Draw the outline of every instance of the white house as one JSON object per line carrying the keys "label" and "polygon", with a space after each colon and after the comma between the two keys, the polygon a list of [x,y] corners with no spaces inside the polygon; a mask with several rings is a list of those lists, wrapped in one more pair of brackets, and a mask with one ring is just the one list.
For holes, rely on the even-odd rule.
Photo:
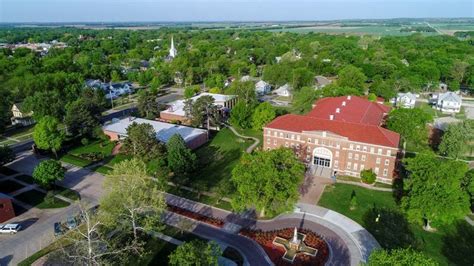
{"label": "white house", "polygon": [[410,92],[406,92],[408,93],[398,93],[396,98],[394,100],[394,105],[403,108],[410,108],[410,109],[415,107],[416,100],[417,96],[414,94]]}
{"label": "white house", "polygon": [[262,80],[261,80],[255,84],[255,90],[258,95],[264,95],[270,92],[271,90],[271,85],[266,82]]}
{"label": "white house", "polygon": [[280,96],[287,97],[291,97],[291,89],[289,85],[290,84],[286,84],[273,91],[273,93],[278,95]]}
{"label": "white house", "polygon": [[11,118],[12,125],[17,125],[26,126],[34,124],[35,122],[32,117],[33,113],[32,111],[28,112],[24,111],[22,107],[22,103],[14,103],[11,109],[13,115]]}
{"label": "white house", "polygon": [[461,96],[453,92],[445,92],[447,93],[442,93],[434,94],[432,99],[431,100],[433,107],[434,108],[443,112],[450,113],[459,113],[461,109],[462,100]]}
{"label": "white house", "polygon": [[327,85],[333,82],[329,79],[323,76],[317,75],[319,76],[315,76],[315,81],[316,87],[317,89],[321,89],[325,87]]}

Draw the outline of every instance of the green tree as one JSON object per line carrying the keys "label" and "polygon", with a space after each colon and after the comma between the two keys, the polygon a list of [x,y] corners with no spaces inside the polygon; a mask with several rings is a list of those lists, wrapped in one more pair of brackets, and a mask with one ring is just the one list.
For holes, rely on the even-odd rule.
{"label": "green tree", "polygon": [[460,156],[464,155],[464,154],[468,147],[469,146],[465,144],[469,142],[469,134],[474,128],[470,127],[468,122],[463,123],[449,125],[442,137],[441,143],[438,148],[439,152],[441,155],[457,159]]}
{"label": "green tree", "polygon": [[139,231],[160,231],[162,226],[161,221],[161,215],[166,206],[163,196],[161,192],[163,183],[160,180],[156,181],[147,174],[147,169],[145,163],[137,159],[133,159],[120,162],[115,165],[113,170],[106,177],[104,184],[106,192],[100,203],[100,210],[99,214],[103,222],[108,226],[117,229],[122,230],[126,233],[133,232],[134,240],[138,242],[139,236]]}
{"label": "green tree", "polygon": [[218,266],[218,257],[223,253],[220,249],[218,244],[212,241],[207,243],[202,240],[194,240],[189,242],[186,242],[179,246],[174,252],[169,255],[169,264],[179,266],[205,266]]}
{"label": "green tree", "polygon": [[151,92],[147,90],[140,90],[139,93],[137,107],[139,112],[141,116],[146,118],[149,119],[154,119],[159,116],[160,110],[160,106],[158,103],[156,94]]}
{"label": "green tree", "polygon": [[283,148],[267,151],[258,151],[252,154],[244,154],[237,165],[232,171],[232,180],[236,187],[236,193],[232,200],[232,207],[238,211],[244,210],[245,208],[254,207],[260,212],[260,216],[264,217],[267,212],[271,214],[276,214],[293,208],[299,196],[298,189],[304,175],[304,165],[297,159],[292,150]]}
{"label": "green tree", "polygon": [[365,90],[365,82],[367,78],[363,72],[358,68],[354,66],[350,65],[348,65],[341,69],[338,74],[338,79],[337,84],[342,87],[346,87],[357,88],[359,91],[364,92]]}
{"label": "green tree", "polygon": [[197,127],[205,125],[209,131],[211,125],[219,126],[221,119],[219,111],[216,105],[214,105],[214,98],[208,95],[200,97],[194,101],[190,99],[185,101],[185,104],[184,108],[186,117],[190,120],[193,126]]}
{"label": "green tree", "polygon": [[438,158],[433,154],[429,154],[419,153],[415,157],[405,159],[406,169],[409,174],[409,178],[405,180],[405,185],[406,195],[402,199],[402,205],[407,213],[410,220],[424,224],[425,229],[430,230],[432,225],[437,226],[450,223],[465,216],[469,211],[470,206],[468,197],[462,186],[462,182],[468,169],[467,165],[463,162],[451,160],[443,160]]}
{"label": "green tree", "polygon": [[264,126],[275,118],[276,114],[275,108],[269,103],[268,102],[264,102],[260,104],[259,104],[252,115],[252,127],[256,130],[261,130]]}
{"label": "green tree", "polygon": [[75,136],[85,136],[92,137],[95,129],[99,124],[101,113],[101,108],[95,104],[88,102],[85,98],[81,98],[69,104],[66,108],[66,115],[64,119],[65,124],[69,133]]}
{"label": "green tree", "polygon": [[139,158],[146,161],[160,157],[164,153],[163,148],[159,143],[156,137],[156,133],[152,125],[147,123],[143,123],[139,124],[134,121],[127,129],[127,137],[124,142],[122,149],[124,153],[132,155],[136,158]]}
{"label": "green tree", "polygon": [[389,117],[387,123],[387,127],[392,130],[400,134],[404,141],[404,148],[406,141],[410,141],[417,144],[427,143],[428,134],[427,123],[432,121],[432,116],[423,110],[419,108],[407,109],[402,108],[400,109],[396,109],[390,112]]}
{"label": "green tree", "polygon": [[389,251],[381,249],[377,250],[373,251],[369,257],[368,262],[366,265],[371,266],[390,266],[394,265],[401,266],[409,266],[416,265],[431,266],[435,266],[440,265],[421,252],[418,252],[411,249],[396,249]]}
{"label": "green tree", "polygon": [[318,93],[314,88],[310,87],[304,87],[300,90],[295,92],[294,95],[293,101],[292,108],[296,113],[305,113],[311,110],[314,103],[318,97]]}
{"label": "green tree", "polygon": [[369,184],[373,184],[376,180],[376,174],[371,170],[373,169],[364,169],[366,170],[362,170],[360,174],[362,182]]}
{"label": "green tree", "polygon": [[168,165],[171,170],[174,174],[176,180],[180,181],[180,177],[181,178],[185,179],[190,172],[194,171],[196,164],[196,156],[191,149],[187,148],[184,140],[181,135],[175,134],[168,140],[167,147],[167,153]]}
{"label": "green tree", "polygon": [[229,122],[234,126],[242,128],[249,128],[251,125],[251,119],[253,112],[253,110],[249,108],[245,102],[241,100],[239,100],[235,105],[231,111]]}
{"label": "green tree", "polygon": [[64,135],[63,131],[59,129],[59,123],[57,119],[49,116],[45,116],[37,123],[34,129],[33,135],[33,139],[36,145],[39,149],[50,150],[54,153],[57,158],[57,152],[61,147],[64,140]]}
{"label": "green tree", "polygon": [[226,91],[226,94],[231,95],[237,95],[239,101],[243,101],[246,105],[247,106],[251,108],[254,108],[254,106],[257,102],[257,96],[255,90],[255,84],[251,81],[244,82],[234,81]]}
{"label": "green tree", "polygon": [[9,146],[5,145],[4,146],[0,146],[0,166],[10,162],[14,160],[16,156],[12,149]]}
{"label": "green tree", "polygon": [[35,168],[32,176],[36,183],[46,188],[50,188],[52,184],[56,181],[60,181],[64,179],[65,175],[65,170],[62,166],[60,162],[55,160],[48,160],[44,161],[41,161]]}
{"label": "green tree", "polygon": [[313,84],[314,84],[314,73],[313,73],[306,68],[302,67],[303,68],[297,68],[292,71],[291,86],[293,88],[297,91],[298,90],[305,86],[309,86]]}
{"label": "green tree", "polygon": [[194,86],[189,86],[185,88],[184,93],[185,100],[186,99],[188,99],[194,96],[201,91],[199,85],[192,85]]}

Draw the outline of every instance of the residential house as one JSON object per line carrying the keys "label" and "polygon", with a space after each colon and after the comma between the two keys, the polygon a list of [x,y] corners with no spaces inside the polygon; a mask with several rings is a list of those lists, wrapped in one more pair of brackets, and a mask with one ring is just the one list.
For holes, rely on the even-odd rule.
{"label": "residential house", "polygon": [[392,100],[395,106],[397,106],[403,108],[410,108],[410,109],[415,107],[417,95],[414,94],[410,92],[406,92],[408,93],[398,93],[396,98],[395,98]]}
{"label": "residential house", "polygon": [[255,90],[258,95],[263,95],[268,94],[271,90],[271,85],[266,82],[262,80],[261,80],[255,84]]}
{"label": "residential house", "polygon": [[[184,108],[185,104],[185,100],[177,100],[167,104],[167,108],[160,112],[160,119],[164,121],[173,122],[180,122],[186,124],[188,123],[188,119],[185,112]],[[228,95],[208,93],[202,93],[191,98],[192,102],[203,96],[211,96],[214,100],[214,105],[218,107],[223,114],[225,116],[229,114],[231,109],[233,108],[237,101],[237,95]]]}
{"label": "residential house", "polygon": [[12,125],[16,125],[27,126],[34,124],[35,122],[32,117],[33,113],[34,112],[29,112],[25,111],[22,105],[22,103],[14,103],[11,109],[13,116],[11,117],[11,121]]}
{"label": "residential house", "polygon": [[383,127],[386,116],[390,112],[390,107],[356,96],[342,96],[336,97],[322,98],[316,102],[312,111],[305,115],[288,114],[278,117],[264,127],[264,149],[275,149],[281,147],[291,148],[299,159],[307,164],[310,170],[315,175],[325,177],[344,175],[360,177],[360,172],[365,169],[370,169],[377,175],[377,180],[381,182],[392,183],[399,150],[400,135]]}
{"label": "residential house", "polygon": [[459,113],[461,109],[462,101],[462,97],[459,95],[453,92],[445,92],[447,93],[442,93],[434,94],[431,100],[430,101],[435,109],[439,110],[446,113]]}
{"label": "residential house", "polygon": [[184,140],[189,148],[194,149],[199,147],[208,141],[208,134],[207,130],[194,128],[190,127],[150,120],[139,118],[129,117],[120,120],[116,120],[109,124],[104,125],[102,128],[104,133],[113,141],[126,139],[127,135],[127,128],[134,123],[141,124],[148,124],[152,126],[156,133],[156,137],[158,141],[165,143],[174,135],[179,134]]}
{"label": "residential house", "polygon": [[315,81],[316,87],[317,89],[321,89],[325,87],[327,85],[333,82],[329,79],[323,76],[318,75],[318,76],[315,77]]}
{"label": "residential house", "polygon": [[279,96],[288,97],[292,97],[291,88],[289,84],[284,84],[286,85],[281,86],[277,89],[272,92],[273,94],[277,94]]}

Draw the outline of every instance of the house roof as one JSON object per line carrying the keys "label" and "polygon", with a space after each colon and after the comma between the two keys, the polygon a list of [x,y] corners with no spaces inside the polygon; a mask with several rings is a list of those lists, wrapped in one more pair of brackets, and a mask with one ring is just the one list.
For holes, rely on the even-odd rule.
{"label": "house roof", "polygon": [[445,101],[460,103],[462,102],[461,96],[453,92],[445,92],[447,93],[442,93],[438,95],[438,101]]}
{"label": "house roof", "polygon": [[330,84],[333,81],[323,76],[317,75],[319,76],[315,76],[315,79],[318,84],[318,85],[322,86]]}
{"label": "house roof", "polygon": [[369,101],[361,97],[355,96],[343,96],[339,97],[333,97],[323,98],[315,102],[315,108],[307,114],[307,116],[324,119],[328,119],[331,114],[334,120],[344,122],[365,124],[378,126],[381,125],[386,114],[390,111],[390,107],[384,105],[379,103]]}
{"label": "house roof", "polygon": [[364,124],[325,119],[302,115],[289,114],[278,117],[267,125],[266,128],[271,128],[285,130],[294,132],[313,131],[325,131],[346,137],[352,141],[367,143],[384,146],[397,148],[399,144],[400,136],[399,134],[376,125]]}
{"label": "house roof", "polygon": [[[162,111],[162,112],[167,113],[183,116],[185,115],[184,107],[185,105],[185,100],[177,100],[167,104],[168,108],[168,109]],[[236,95],[212,94],[214,93],[202,93],[200,94],[195,96],[191,98],[194,102],[195,101],[199,98],[205,96],[211,96],[214,100],[214,104],[219,105],[220,105],[227,101],[236,97]]]}
{"label": "house roof", "polygon": [[406,92],[408,93],[399,93],[396,95],[400,98],[406,97],[407,98],[411,100],[416,101],[416,95],[410,92]]}
{"label": "house roof", "polygon": [[129,117],[122,119],[110,124],[102,126],[104,131],[114,132],[122,135],[126,135],[127,129],[131,124],[135,123],[142,124],[146,123],[152,125],[156,133],[156,136],[159,141],[166,143],[173,135],[177,134],[181,135],[186,142],[190,141],[196,137],[203,134],[207,134],[206,130],[183,126],[146,119]]}

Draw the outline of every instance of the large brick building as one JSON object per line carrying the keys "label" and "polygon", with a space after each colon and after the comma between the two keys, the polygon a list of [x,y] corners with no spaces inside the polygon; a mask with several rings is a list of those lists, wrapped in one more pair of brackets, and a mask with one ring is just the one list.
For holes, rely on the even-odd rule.
{"label": "large brick building", "polygon": [[310,112],[305,115],[299,115],[289,114],[278,117],[267,125],[264,129],[264,149],[272,149],[284,146],[293,149],[298,157],[306,163],[315,174],[331,177],[332,174],[360,177],[360,171],[364,169],[371,169],[376,173],[378,181],[391,183],[399,149],[399,134],[382,127],[385,118],[391,108],[382,104],[369,101],[363,98],[355,96],[336,97],[324,98],[317,101]]}

